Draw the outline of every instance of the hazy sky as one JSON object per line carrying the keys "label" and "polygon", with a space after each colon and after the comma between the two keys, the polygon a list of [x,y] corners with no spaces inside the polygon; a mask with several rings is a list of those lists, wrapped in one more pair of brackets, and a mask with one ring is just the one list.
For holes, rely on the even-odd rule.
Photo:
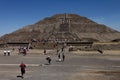
{"label": "hazy sky", "polygon": [[46,17],[49,17],[55,14],[64,13],[73,13],[77,14],[81,16],[84,16],[90,19],[91,19],[96,22],[102,24],[104,24],[116,30],[120,31],[120,0],[0,0],[0,36],[4,35],[5,34],[10,33],[27,25],[33,24],[42,19]]}

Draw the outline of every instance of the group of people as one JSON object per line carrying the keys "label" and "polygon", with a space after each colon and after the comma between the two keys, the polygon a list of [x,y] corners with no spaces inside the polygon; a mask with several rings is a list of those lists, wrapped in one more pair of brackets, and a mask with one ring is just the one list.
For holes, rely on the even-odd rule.
{"label": "group of people", "polygon": [[[62,47],[61,50],[59,50],[57,49],[58,61],[60,62],[65,60],[64,47]],[[51,64],[51,57],[49,56],[47,58],[46,56],[46,60],[48,61],[48,64]],[[46,54],[46,50],[45,48],[43,54],[45,55]]]}
{"label": "group of people", "polygon": [[21,47],[19,49],[18,47],[19,53],[20,55],[22,53],[24,57],[27,53],[27,48],[23,47],[25,48]]}
{"label": "group of people", "polygon": [[[23,74],[24,75],[26,71],[25,69],[26,67],[25,63],[21,62],[21,64],[19,65],[21,72],[21,78],[24,78]],[[49,56],[47,57],[46,58],[47,62],[48,60],[48,65],[52,64],[51,63],[51,57]],[[62,56],[64,62],[65,57],[64,53]],[[59,58],[60,60],[60,55]]]}
{"label": "group of people", "polygon": [[[63,49],[62,47],[61,52],[60,54],[58,49],[57,52],[59,62],[60,61],[64,61],[65,60],[65,56],[63,50],[64,52],[64,47]],[[26,66],[22,61],[20,65],[19,65],[21,72],[21,76],[19,77],[24,78],[23,75],[25,74],[26,70],[25,71]],[[50,56],[47,56],[46,59],[48,63],[48,65],[50,65],[52,60]],[[26,54],[26,49],[24,48],[20,48],[19,51],[20,54],[21,50],[25,56]],[[8,55],[9,57],[11,53],[9,49],[8,51],[4,51],[4,56]],[[44,54],[46,54],[46,49],[44,49]]]}
{"label": "group of people", "polygon": [[64,53],[65,49],[64,51],[65,47],[64,45],[61,49],[61,51],[57,50],[58,60],[60,61],[64,61],[65,59],[65,54]]}
{"label": "group of people", "polygon": [[10,50],[5,50],[4,52],[4,56],[8,56],[6,55],[10,56],[11,53]]}
{"label": "group of people", "polygon": [[65,56],[64,53],[60,54],[59,52],[58,57],[59,62],[60,61],[64,61],[65,60]]}
{"label": "group of people", "polygon": [[[21,76],[19,77],[24,78],[24,76],[22,75],[24,75],[26,71],[25,72],[26,65],[22,62],[19,66],[21,70]],[[52,64],[51,63],[51,57],[49,56],[47,57],[46,58],[47,62],[48,60],[48,65]]]}
{"label": "group of people", "polygon": [[[65,55],[63,53],[62,55],[62,59],[60,54],[58,54],[58,55],[58,61],[60,61],[60,62],[65,60]],[[46,59],[49,65],[51,64],[51,60],[52,60],[50,56],[46,57]]]}
{"label": "group of people", "polygon": [[[26,55],[28,50],[25,48],[18,48],[18,52],[19,54],[23,54],[24,57]],[[15,49],[14,48],[11,50],[4,50],[3,53],[4,56],[10,56],[12,52],[14,52]]]}

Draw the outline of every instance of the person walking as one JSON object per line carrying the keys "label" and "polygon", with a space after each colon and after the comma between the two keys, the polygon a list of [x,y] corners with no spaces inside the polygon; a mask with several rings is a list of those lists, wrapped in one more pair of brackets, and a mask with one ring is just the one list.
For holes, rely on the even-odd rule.
{"label": "person walking", "polygon": [[23,75],[24,75],[26,71],[25,72],[26,65],[22,62],[19,66],[21,70],[21,77],[24,78]]}
{"label": "person walking", "polygon": [[48,62],[48,64],[51,64],[51,59],[49,55],[46,59]]}
{"label": "person walking", "polygon": [[5,49],[4,54],[5,57],[7,53],[7,52]]}
{"label": "person walking", "polygon": [[64,45],[61,49],[61,52],[65,51],[64,50]]}
{"label": "person walking", "polygon": [[60,59],[60,52],[58,55],[58,59]]}
{"label": "person walking", "polygon": [[65,58],[65,55],[64,54],[62,56],[64,62]]}
{"label": "person walking", "polygon": [[26,48],[23,48],[23,55],[24,57],[27,53]]}
{"label": "person walking", "polygon": [[7,51],[8,55],[9,57],[11,52],[10,51],[10,50]]}
{"label": "person walking", "polygon": [[59,50],[57,48],[57,56],[59,54]]}
{"label": "person walking", "polygon": [[58,61],[62,62],[61,61],[61,55],[60,54],[62,53],[59,53],[58,56]]}
{"label": "person walking", "polygon": [[46,49],[44,49],[44,55],[46,55]]}

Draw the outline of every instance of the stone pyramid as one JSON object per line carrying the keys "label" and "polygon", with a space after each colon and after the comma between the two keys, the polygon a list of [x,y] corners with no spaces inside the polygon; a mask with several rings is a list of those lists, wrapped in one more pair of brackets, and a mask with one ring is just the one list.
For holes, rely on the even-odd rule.
{"label": "stone pyramid", "polygon": [[30,42],[32,40],[39,41],[46,40],[51,42],[52,41],[58,40],[59,41],[65,41],[69,42],[80,41],[88,41],[109,42],[119,40],[120,40],[120,32],[116,31],[117,30],[111,29],[111,28],[101,24],[99,24],[85,17],[80,16],[76,14],[57,14],[50,17],[47,17],[42,20],[39,21],[32,25],[29,25],[24,27],[9,34],[4,35],[0,38],[0,42],[2,43],[11,42]]}

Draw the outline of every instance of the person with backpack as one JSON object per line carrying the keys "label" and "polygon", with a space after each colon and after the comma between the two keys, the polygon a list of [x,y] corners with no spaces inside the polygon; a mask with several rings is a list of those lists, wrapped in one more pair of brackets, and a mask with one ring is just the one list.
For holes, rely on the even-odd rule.
{"label": "person with backpack", "polygon": [[49,55],[46,59],[48,62],[48,64],[51,64],[51,59]]}

